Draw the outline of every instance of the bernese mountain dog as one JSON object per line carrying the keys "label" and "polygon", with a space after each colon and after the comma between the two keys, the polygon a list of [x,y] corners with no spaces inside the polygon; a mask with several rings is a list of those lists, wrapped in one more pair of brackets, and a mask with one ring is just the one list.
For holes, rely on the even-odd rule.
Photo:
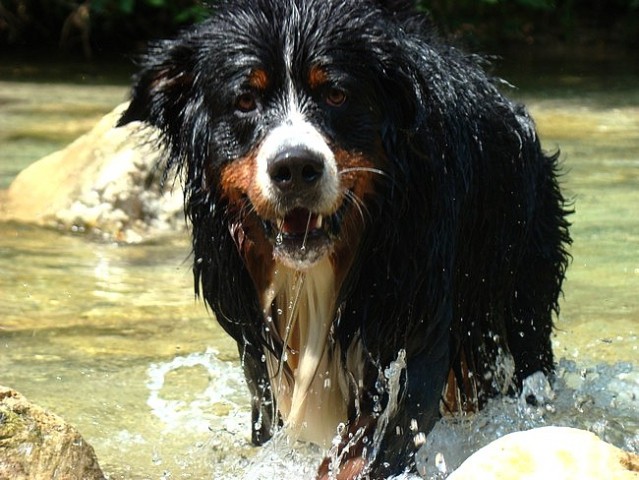
{"label": "bernese mountain dog", "polygon": [[141,121],[158,128],[170,169],[176,169],[184,182],[186,214],[191,223],[196,293],[201,294],[226,332],[235,340],[252,400],[252,442],[262,445],[281,427],[289,436],[333,449],[318,469],[318,478],[384,478],[414,468],[414,452],[442,413],[475,410],[494,394],[517,392],[523,379],[534,372],[552,373],[551,331],[569,255],[568,208],[559,188],[557,156],[542,152],[533,121],[524,108],[501,95],[498,81],[484,73],[481,58],[463,53],[439,39],[428,22],[404,1],[343,0],[228,0],[216,4],[211,18],[172,39],[151,44],[136,78],[129,105],[119,124]]}

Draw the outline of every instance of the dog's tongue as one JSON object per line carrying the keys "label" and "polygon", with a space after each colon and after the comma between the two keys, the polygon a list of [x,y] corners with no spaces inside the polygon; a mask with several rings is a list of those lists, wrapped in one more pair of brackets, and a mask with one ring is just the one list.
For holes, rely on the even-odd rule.
{"label": "dog's tongue", "polygon": [[[306,231],[308,226],[309,231],[317,228],[317,223],[318,215],[310,212],[307,209],[297,208],[287,214],[282,224],[281,228],[282,234],[303,235]],[[310,223],[309,220],[309,215],[310,217]]]}

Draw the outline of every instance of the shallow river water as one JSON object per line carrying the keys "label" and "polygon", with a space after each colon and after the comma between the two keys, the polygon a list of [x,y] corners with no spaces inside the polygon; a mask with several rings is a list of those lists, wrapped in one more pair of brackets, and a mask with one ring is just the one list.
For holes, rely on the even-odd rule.
{"label": "shallow river water", "polygon": [[[281,438],[261,450],[250,447],[248,394],[241,375],[236,350],[193,293],[188,239],[179,235],[137,245],[95,243],[79,235],[12,223],[0,223],[0,384],[12,387],[74,424],[95,448],[103,470],[113,479],[206,478],[310,478],[322,452],[301,446],[292,451]],[[545,149],[561,148],[565,174],[562,180],[566,194],[574,200],[572,263],[569,269],[553,344],[559,362],[556,398],[545,409],[532,409],[507,398],[495,401],[485,413],[471,420],[441,422],[429,440],[423,459],[440,451],[452,466],[483,444],[504,432],[547,424],[572,425],[590,429],[627,450],[639,452],[639,70],[623,58],[617,62],[588,62],[588,66],[513,69],[507,78],[522,88],[511,93],[526,102],[536,118]],[[124,82],[80,77],[64,83],[30,79],[28,70],[13,80],[9,74],[0,79],[0,189],[5,188],[20,169],[86,131],[97,119],[127,97]],[[424,470],[432,474],[425,459]]]}

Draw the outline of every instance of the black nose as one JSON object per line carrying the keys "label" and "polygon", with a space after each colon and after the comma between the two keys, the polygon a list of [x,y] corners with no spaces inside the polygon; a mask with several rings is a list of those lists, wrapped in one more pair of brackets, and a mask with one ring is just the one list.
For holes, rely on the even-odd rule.
{"label": "black nose", "polygon": [[274,185],[282,191],[302,191],[317,184],[323,175],[324,171],[324,160],[317,154],[304,149],[288,149],[274,156],[268,164],[268,173]]}

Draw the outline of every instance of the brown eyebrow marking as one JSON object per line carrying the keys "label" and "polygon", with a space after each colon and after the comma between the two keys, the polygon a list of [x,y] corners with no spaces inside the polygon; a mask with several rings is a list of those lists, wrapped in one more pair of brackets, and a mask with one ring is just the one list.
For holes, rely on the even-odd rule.
{"label": "brown eyebrow marking", "polygon": [[263,68],[257,68],[252,70],[249,76],[248,81],[249,85],[255,89],[261,91],[265,90],[269,86],[270,80],[268,74]]}
{"label": "brown eyebrow marking", "polygon": [[315,65],[310,68],[308,76],[308,83],[312,90],[313,89],[317,88],[328,82],[328,76],[325,70],[319,66]]}

